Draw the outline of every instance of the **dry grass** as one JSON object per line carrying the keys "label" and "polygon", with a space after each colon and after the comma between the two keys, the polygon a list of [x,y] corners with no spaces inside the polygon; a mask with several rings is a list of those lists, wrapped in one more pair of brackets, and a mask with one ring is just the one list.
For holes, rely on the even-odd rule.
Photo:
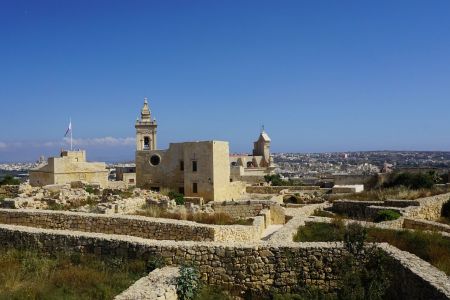
{"label": "dry grass", "polygon": [[404,187],[396,187],[392,188],[383,188],[366,191],[359,193],[355,193],[343,195],[329,195],[327,200],[332,201],[342,199],[354,200],[369,201],[383,201],[389,199],[393,199],[414,200],[420,198],[428,197],[436,195],[443,194],[448,192],[448,188],[439,187],[435,187],[428,189],[423,189],[415,190]]}
{"label": "dry grass", "polygon": [[131,261],[109,262],[100,260],[93,256],[83,256],[62,254],[56,257],[52,257],[32,250],[0,249],[0,271],[0,299],[111,299],[125,289],[140,277],[146,274],[147,268],[143,261]]}
{"label": "dry grass", "polygon": [[[367,228],[368,238],[368,242],[386,242],[404,251],[410,252],[427,261],[450,276],[450,240],[437,233],[433,233],[420,231],[410,231],[404,230],[400,231],[375,228]],[[340,220],[336,220],[331,223],[310,223],[305,226],[299,227],[298,231],[294,238],[294,241],[301,242],[312,242],[321,241],[325,242],[334,241],[339,241],[343,240],[345,229],[345,225]]]}
{"label": "dry grass", "polygon": [[252,225],[252,219],[235,219],[230,215],[226,213],[217,213],[211,214],[199,212],[200,213],[176,212],[169,212],[157,206],[151,205],[146,205],[140,210],[134,213],[137,215],[158,218],[162,218],[191,221],[204,224],[223,225]]}

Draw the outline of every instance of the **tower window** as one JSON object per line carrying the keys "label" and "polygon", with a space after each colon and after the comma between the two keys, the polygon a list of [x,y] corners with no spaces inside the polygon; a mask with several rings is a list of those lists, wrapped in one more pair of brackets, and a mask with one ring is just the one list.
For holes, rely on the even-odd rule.
{"label": "tower window", "polygon": [[198,187],[197,183],[193,183],[192,190],[192,191],[194,194],[198,193]]}
{"label": "tower window", "polygon": [[192,170],[193,172],[197,172],[197,161],[192,161]]}
{"label": "tower window", "polygon": [[144,136],[144,147],[142,147],[146,150],[150,149],[150,138],[146,136],[145,138]]}
{"label": "tower window", "polygon": [[180,162],[180,171],[184,171],[184,162],[182,159]]}

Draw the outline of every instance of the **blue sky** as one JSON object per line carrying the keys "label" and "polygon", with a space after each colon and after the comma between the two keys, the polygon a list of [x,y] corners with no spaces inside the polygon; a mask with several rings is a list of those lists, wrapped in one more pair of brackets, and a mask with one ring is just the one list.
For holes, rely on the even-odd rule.
{"label": "blue sky", "polygon": [[53,155],[58,153],[70,116],[80,145],[88,150],[88,158],[99,160],[133,159],[134,153],[134,124],[144,97],[148,97],[152,111],[159,124],[159,148],[166,148],[169,142],[216,139],[229,141],[232,152],[249,152],[263,123],[273,142],[273,152],[297,152],[371,150],[450,150],[450,1],[170,1],[4,1],[0,2],[0,161],[35,160],[40,154]]}

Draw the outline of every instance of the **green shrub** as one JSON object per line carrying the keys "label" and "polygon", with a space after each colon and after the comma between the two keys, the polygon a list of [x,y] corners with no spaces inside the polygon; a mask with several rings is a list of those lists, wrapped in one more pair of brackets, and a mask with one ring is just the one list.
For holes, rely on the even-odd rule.
{"label": "green shrub", "polygon": [[1,180],[0,181],[0,186],[5,185],[18,185],[20,184],[20,180],[16,179],[13,177],[9,175],[7,175]]}
{"label": "green shrub", "polygon": [[391,187],[404,186],[413,189],[431,188],[435,183],[436,178],[433,173],[420,173],[416,174],[408,173],[394,173],[391,177],[384,185],[386,187]]}
{"label": "green shrub", "polygon": [[177,280],[177,294],[180,300],[189,300],[194,299],[198,292],[200,287],[200,277],[199,273],[197,269],[191,266],[184,266],[186,265],[180,267],[180,274]]}
{"label": "green shrub", "polygon": [[450,198],[448,201],[443,204],[441,212],[441,216],[445,218],[450,219]]}
{"label": "green shrub", "polygon": [[356,255],[360,254],[363,250],[364,248],[364,244],[367,238],[367,230],[362,226],[356,223],[350,223],[345,230],[344,235],[344,245],[348,252],[352,254],[352,255]]}
{"label": "green shrub", "polygon": [[146,266],[147,272],[151,272],[156,269],[161,268],[165,266],[165,262],[163,258],[159,256],[155,256],[157,257],[152,257],[147,260]]}
{"label": "green shrub", "polygon": [[343,241],[344,237],[345,226],[342,220],[338,219],[333,219],[332,223],[310,223],[305,226],[299,227],[297,232],[294,237],[294,241],[301,242],[308,242],[331,241]]}
{"label": "green shrub", "polygon": [[180,193],[171,191],[168,193],[168,197],[173,200],[175,200],[176,204],[179,205],[184,205],[185,203],[184,195]]}
{"label": "green shrub", "polygon": [[401,215],[399,212],[392,210],[387,209],[385,210],[381,210],[377,212],[377,214],[374,219],[375,222],[379,222],[395,220],[401,217]]}

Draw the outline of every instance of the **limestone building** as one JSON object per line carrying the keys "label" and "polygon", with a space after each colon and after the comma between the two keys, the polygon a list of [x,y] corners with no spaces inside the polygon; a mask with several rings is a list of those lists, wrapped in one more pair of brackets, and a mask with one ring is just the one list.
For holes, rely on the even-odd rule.
{"label": "limestone building", "polygon": [[82,181],[93,184],[98,184],[102,187],[106,187],[108,184],[108,172],[105,163],[93,162],[86,162],[86,152],[82,150],[78,151],[61,151],[60,157],[53,157],[49,158],[46,164],[30,170],[29,173],[30,185],[35,186],[42,186],[52,184],[64,184],[76,181]]}
{"label": "limestone building", "polygon": [[136,168],[136,186],[159,191],[166,190],[177,191],[188,197],[201,197],[206,201],[218,201],[236,199],[243,195],[244,185],[238,182],[234,183],[230,182],[229,142],[219,141],[210,141],[175,143],[171,143],[167,150],[156,150],[156,123],[151,117],[146,99],[141,112],[141,119],[136,122],[136,154],[135,158]]}
{"label": "limestone building", "polygon": [[270,152],[271,139],[263,129],[256,142],[255,140],[252,155],[230,155],[231,179],[233,181],[242,181],[250,183],[264,182],[264,176],[272,174],[272,173],[275,168]]}

